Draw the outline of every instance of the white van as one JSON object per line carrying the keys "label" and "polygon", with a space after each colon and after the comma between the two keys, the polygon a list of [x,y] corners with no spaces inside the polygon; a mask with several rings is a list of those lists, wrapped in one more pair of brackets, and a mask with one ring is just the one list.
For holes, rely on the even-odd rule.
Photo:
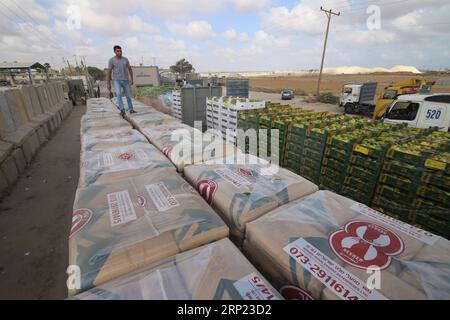
{"label": "white van", "polygon": [[384,122],[389,123],[407,123],[409,127],[422,128],[439,127],[440,131],[448,132],[450,125],[450,94],[435,94],[431,95],[416,94],[412,95],[405,95],[399,96],[397,100],[394,101],[384,116]]}

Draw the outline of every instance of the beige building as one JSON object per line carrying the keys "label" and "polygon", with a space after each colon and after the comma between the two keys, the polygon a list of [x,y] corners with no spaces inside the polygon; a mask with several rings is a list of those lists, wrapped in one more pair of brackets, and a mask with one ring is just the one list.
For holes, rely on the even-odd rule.
{"label": "beige building", "polygon": [[132,68],[134,76],[134,87],[155,86],[160,86],[160,80],[159,71],[158,67],[154,66],[133,66]]}

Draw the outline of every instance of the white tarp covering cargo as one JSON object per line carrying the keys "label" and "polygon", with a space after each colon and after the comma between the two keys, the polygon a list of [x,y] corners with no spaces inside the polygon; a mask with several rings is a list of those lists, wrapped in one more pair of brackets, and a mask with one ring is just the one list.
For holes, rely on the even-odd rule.
{"label": "white tarp covering cargo", "polygon": [[281,207],[257,220],[248,224],[244,249],[247,256],[283,295],[287,298],[311,297],[317,299],[369,300],[396,299],[450,299],[450,245],[449,241],[384,215],[363,205],[328,191],[321,191]]}
{"label": "white tarp covering cargo", "polygon": [[136,143],[125,147],[121,147],[96,151],[86,151],[81,154],[80,175],[79,186],[86,186],[96,182],[105,182],[136,175],[142,174],[157,168],[171,168],[175,173],[175,168],[172,164],[162,153],[149,143]]}
{"label": "white tarp covering cargo", "polygon": [[75,299],[90,300],[278,300],[282,298],[267,281],[248,261],[229,239],[223,239],[211,244],[179,254],[131,274],[126,275],[74,297]]}
{"label": "white tarp covering cargo", "polygon": [[78,189],[75,197],[71,232],[69,242],[69,265],[79,266],[81,274],[81,290],[70,290],[71,295],[94,287],[118,277],[170,257],[180,252],[186,251],[228,237],[228,228],[220,218],[187,182],[180,177],[174,170],[156,169],[150,173],[131,178],[115,181],[111,183],[97,184]]}
{"label": "white tarp covering cargo", "polygon": [[139,143],[148,143],[147,139],[139,131],[132,129],[112,129],[110,130],[104,130],[100,132],[96,131],[90,131],[86,133],[81,136],[81,147],[82,151],[101,151],[101,150],[119,147],[125,147],[132,144]]}
{"label": "white tarp covering cargo", "polygon": [[242,241],[244,237],[245,225],[278,207],[292,201],[311,194],[319,190],[316,185],[301,177],[287,170],[278,167],[277,169],[261,165],[208,165],[200,164],[185,167],[184,172],[186,178],[215,209],[229,225],[231,234],[236,237],[236,241]]}

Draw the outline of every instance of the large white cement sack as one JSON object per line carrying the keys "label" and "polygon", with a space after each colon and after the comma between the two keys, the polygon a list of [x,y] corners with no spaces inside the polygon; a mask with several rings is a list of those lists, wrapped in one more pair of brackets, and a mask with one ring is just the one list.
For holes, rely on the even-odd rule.
{"label": "large white cement sack", "polygon": [[88,131],[95,131],[108,130],[122,128],[127,128],[131,129],[131,125],[125,120],[119,117],[115,117],[101,118],[91,119],[87,116],[83,116],[81,120],[80,133],[82,134]]}
{"label": "large white cement sack", "polygon": [[141,174],[159,168],[167,168],[172,169],[175,173],[175,168],[172,164],[162,153],[149,143],[136,143],[128,146],[96,151],[86,151],[81,154],[80,165],[80,174],[79,187],[86,186],[98,182],[105,182]]}
{"label": "large white cement sack", "polygon": [[177,124],[181,121],[177,119],[159,112],[148,112],[144,114],[139,114],[135,116],[130,117],[130,121],[133,125],[141,130],[147,128],[151,128],[158,127],[162,125],[166,125]]}
{"label": "large white cement sack", "polygon": [[147,138],[172,161],[181,173],[186,165],[201,163],[206,161],[223,163],[224,159],[228,156],[234,154],[236,148],[232,145],[226,142],[220,137],[218,138],[208,133],[204,134],[199,130],[183,124],[176,124],[172,125],[164,125],[153,128],[144,128],[142,131]]}
{"label": "large white cement sack", "polygon": [[223,239],[216,242],[182,253],[138,271],[124,276],[78,295],[73,298],[84,300],[280,300],[281,296],[248,261],[229,239]]}
{"label": "large white cement sack", "polygon": [[[279,208],[257,220],[247,225],[244,249],[248,256],[280,292],[288,298],[304,295],[309,295],[316,299],[421,299],[450,299],[449,281],[450,277],[450,243],[446,240],[389,217],[351,200],[327,191],[321,191]],[[378,277],[367,270],[376,266],[379,270]]]}
{"label": "large white cement sack", "polygon": [[86,111],[86,113],[95,113],[110,112],[114,112],[119,113],[119,111],[113,103],[109,100],[105,98],[93,98],[87,100]]}
{"label": "large white cement sack", "polygon": [[[187,125],[180,123],[169,125],[162,125],[155,128],[145,128],[141,131],[150,141],[154,145],[161,150],[161,149],[167,141],[171,141],[174,132],[180,132],[180,134],[185,134],[189,139],[194,131],[201,135],[199,131]],[[175,135],[174,139],[177,137]]]}
{"label": "large white cement sack", "polygon": [[282,168],[274,169],[266,166],[258,165],[191,165],[184,168],[184,174],[186,178],[213,207],[229,225],[231,234],[236,237],[238,243],[243,241],[246,224],[258,218],[280,206],[318,191],[318,187],[304,178]]}
{"label": "large white cement sack", "polygon": [[114,112],[93,112],[91,113],[87,113],[82,117],[86,120],[102,120],[115,119],[119,119],[123,120],[123,119],[118,113]]}
{"label": "large white cement sack", "polygon": [[139,131],[132,129],[113,129],[109,130],[104,130],[100,132],[90,131],[82,135],[81,140],[81,146],[82,152],[89,151],[102,151],[102,150],[120,147],[125,147],[137,143],[148,143],[147,139]]}
{"label": "large white cement sack", "polygon": [[228,229],[223,221],[195,191],[192,187],[173,170],[156,169],[149,173],[109,183],[97,184],[77,190],[74,207],[72,226],[69,242],[69,264],[80,267],[81,274],[81,290],[70,290],[70,294],[74,294],[78,291],[83,291],[177,254],[227,237]]}

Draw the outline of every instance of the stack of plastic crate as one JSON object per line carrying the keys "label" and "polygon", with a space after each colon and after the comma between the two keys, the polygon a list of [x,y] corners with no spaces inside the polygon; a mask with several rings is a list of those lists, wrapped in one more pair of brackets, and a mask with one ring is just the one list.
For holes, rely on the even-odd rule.
{"label": "stack of plastic crate", "polygon": [[382,122],[369,122],[362,128],[352,131],[333,135],[328,137],[324,156],[322,161],[321,174],[319,181],[321,188],[340,193],[343,185],[350,162],[350,158],[352,154],[354,145],[367,138],[375,137],[385,131],[395,130],[395,128],[400,129],[401,126],[395,126],[386,124]]}
{"label": "stack of plastic crate", "polygon": [[450,233],[450,212],[449,208],[450,198],[450,135],[446,133],[436,131],[429,134],[392,147],[387,153],[385,162],[380,175],[376,192],[372,205],[381,211],[389,215],[412,224],[418,225],[427,230],[448,237]]}
{"label": "stack of plastic crate", "polygon": [[172,94],[173,99],[173,103],[174,117],[180,120],[182,120],[182,108],[181,91],[173,91]]}
{"label": "stack of plastic crate", "polygon": [[379,136],[365,139],[359,143],[354,145],[346,175],[342,189],[342,194],[367,205],[370,205],[374,196],[380,174],[386,158],[387,151],[395,144],[405,143],[417,135],[424,134],[425,130],[405,128],[400,130],[387,132],[382,132]]}

